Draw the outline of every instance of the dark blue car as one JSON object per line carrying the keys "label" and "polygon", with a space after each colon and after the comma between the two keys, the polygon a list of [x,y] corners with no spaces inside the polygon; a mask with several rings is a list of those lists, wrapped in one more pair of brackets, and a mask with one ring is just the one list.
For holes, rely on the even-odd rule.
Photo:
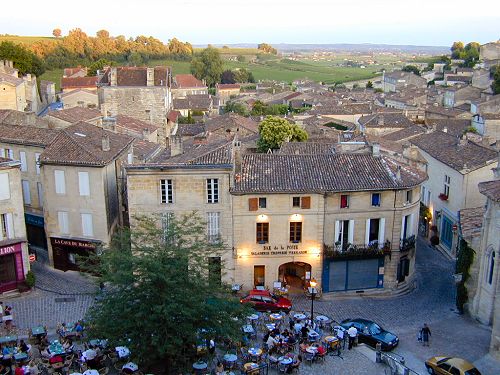
{"label": "dark blue car", "polygon": [[387,351],[391,350],[397,346],[399,342],[398,337],[392,333],[382,329],[379,325],[372,321],[363,319],[348,319],[341,322],[341,326],[347,330],[353,325],[358,331],[358,343],[364,343],[374,348],[375,348],[377,343],[381,342],[382,350]]}

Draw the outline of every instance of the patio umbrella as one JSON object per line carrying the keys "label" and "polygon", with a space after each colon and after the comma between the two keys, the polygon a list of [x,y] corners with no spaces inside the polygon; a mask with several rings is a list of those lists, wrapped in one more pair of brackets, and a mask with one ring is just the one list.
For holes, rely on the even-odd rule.
{"label": "patio umbrella", "polygon": [[96,358],[97,354],[97,352],[96,351],[92,349],[88,349],[82,353],[83,358],[86,360],[92,360]]}
{"label": "patio umbrella", "polygon": [[138,365],[132,362],[130,362],[123,365],[122,370],[128,369],[129,370],[133,372],[134,372],[138,370]]}
{"label": "patio umbrella", "polygon": [[117,352],[119,357],[121,358],[126,357],[130,354],[130,350],[127,347],[121,346],[117,347],[115,349]]}
{"label": "patio umbrella", "polygon": [[99,372],[97,370],[93,369],[88,369],[90,370],[86,370],[83,374],[84,375],[99,375]]}

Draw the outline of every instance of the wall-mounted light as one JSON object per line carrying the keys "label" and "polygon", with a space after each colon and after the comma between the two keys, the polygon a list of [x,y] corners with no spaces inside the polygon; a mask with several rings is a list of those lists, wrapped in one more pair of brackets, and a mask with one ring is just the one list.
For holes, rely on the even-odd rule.
{"label": "wall-mounted light", "polygon": [[290,218],[290,221],[293,222],[297,222],[302,221],[302,216],[299,214],[292,214]]}
{"label": "wall-mounted light", "polygon": [[257,216],[257,222],[267,222],[268,220],[268,216],[263,214],[261,214]]}

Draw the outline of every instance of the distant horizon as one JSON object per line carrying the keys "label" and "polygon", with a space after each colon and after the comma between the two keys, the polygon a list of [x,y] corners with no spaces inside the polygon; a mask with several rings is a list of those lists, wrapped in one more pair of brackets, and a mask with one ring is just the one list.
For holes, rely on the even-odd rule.
{"label": "distant horizon", "polygon": [[113,36],[124,35],[128,38],[140,35],[152,36],[166,42],[174,37],[194,45],[219,44],[251,44],[264,42],[271,44],[376,44],[442,47],[451,46],[454,41],[487,43],[498,40],[500,36],[500,2],[492,0],[483,0],[480,5],[484,12],[471,12],[478,7],[466,0],[420,0],[418,4],[410,5],[398,0],[360,0],[353,2],[342,0],[311,0],[305,5],[301,0],[254,0],[250,3],[231,0],[176,0],[174,4],[168,0],[127,0],[115,1],[87,0],[84,6],[72,10],[52,0],[48,0],[42,4],[36,0],[24,0],[23,7],[29,11],[17,12],[4,11],[0,14],[1,34],[21,35],[51,35],[54,28],[60,28],[65,36],[70,29],[79,27],[89,35],[94,35],[99,29],[107,29]]}

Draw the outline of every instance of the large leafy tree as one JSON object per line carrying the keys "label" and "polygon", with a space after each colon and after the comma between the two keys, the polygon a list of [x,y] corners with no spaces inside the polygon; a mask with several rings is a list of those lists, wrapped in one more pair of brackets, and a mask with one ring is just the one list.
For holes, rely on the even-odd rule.
{"label": "large leafy tree", "polygon": [[87,315],[90,336],[96,338],[107,338],[110,345],[124,345],[130,348],[132,359],[140,363],[141,367],[148,369],[156,368],[155,373],[170,373],[181,370],[188,363],[192,363],[196,350],[196,344],[201,339],[213,338],[217,341],[221,337],[237,340],[241,338],[241,327],[248,312],[230,293],[228,286],[220,281],[220,274],[211,265],[209,257],[220,257],[223,251],[223,243],[210,244],[206,237],[206,224],[202,222],[197,213],[190,213],[177,218],[170,218],[169,224],[165,230],[158,229],[157,222],[154,217],[136,218],[133,232],[122,229],[101,255],[97,267],[93,258],[88,262],[93,265],[92,271],[100,275],[98,281],[106,284],[105,290]]}
{"label": "large leafy tree", "polygon": [[403,70],[401,71],[410,72],[411,72],[419,76],[420,76],[420,71],[417,66],[411,65],[407,65],[401,69]]}
{"label": "large leafy tree", "polygon": [[220,82],[223,71],[223,62],[217,49],[212,47],[208,47],[194,57],[192,60],[190,68],[191,72],[196,78],[200,79],[204,79],[209,87],[213,87],[215,84]]}
{"label": "large leafy tree", "polygon": [[22,75],[29,73],[39,76],[45,71],[44,62],[32,52],[28,50],[21,45],[13,43],[8,41],[3,41],[5,42],[0,43],[0,60],[9,60],[13,61],[15,67]]}
{"label": "large leafy tree", "polygon": [[307,132],[297,125],[289,123],[286,119],[278,117],[268,116],[259,125],[259,132],[260,136],[257,142],[257,147],[260,152],[266,152],[270,149],[278,149],[286,141],[305,141],[309,138]]}

